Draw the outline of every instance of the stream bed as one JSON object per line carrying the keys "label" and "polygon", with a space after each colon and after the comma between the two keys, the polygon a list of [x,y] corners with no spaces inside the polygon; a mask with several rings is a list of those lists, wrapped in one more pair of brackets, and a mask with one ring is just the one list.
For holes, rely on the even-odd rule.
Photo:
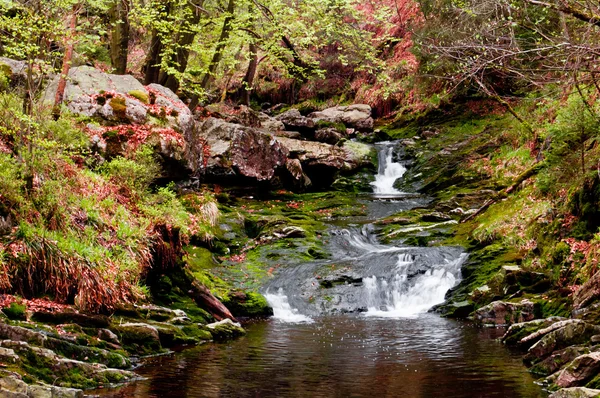
{"label": "stream bed", "polygon": [[116,390],[93,392],[102,396],[125,397],[541,397],[547,396],[522,364],[520,353],[510,351],[497,340],[504,333],[503,329],[477,327],[469,323],[445,319],[426,310],[444,301],[445,293],[459,282],[461,266],[468,256],[460,247],[416,247],[399,244],[386,245],[379,242],[373,221],[427,203],[427,198],[400,192],[392,186],[406,169],[393,157],[394,143],[378,144],[380,165],[372,197],[363,201],[368,209],[368,216],[332,224],[325,239],[330,258],[282,268],[262,288],[274,311],[274,318],[247,324],[247,336],[227,343],[208,344],[168,355],[148,359],[137,371],[144,379]]}

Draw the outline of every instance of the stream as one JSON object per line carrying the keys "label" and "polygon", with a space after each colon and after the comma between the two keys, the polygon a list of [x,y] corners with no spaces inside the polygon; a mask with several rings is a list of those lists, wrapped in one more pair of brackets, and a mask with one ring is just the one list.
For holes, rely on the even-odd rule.
{"label": "stream", "polygon": [[459,247],[419,247],[381,244],[372,221],[427,203],[428,199],[394,189],[394,182],[406,172],[405,165],[395,157],[395,142],[378,143],[379,169],[373,185],[373,196],[367,200],[368,216],[331,225],[325,242],[331,258],[280,269],[262,289],[274,311],[274,317],[266,321],[257,321],[247,325],[248,334],[243,338],[223,344],[208,344],[169,355],[149,359],[136,371],[146,379],[99,395],[119,397],[504,397],[547,397],[524,367],[519,353],[510,351],[497,341],[505,330],[494,328],[478,328],[469,323],[445,319],[427,312],[432,306],[443,302],[446,292],[461,280],[460,269],[468,255]]}

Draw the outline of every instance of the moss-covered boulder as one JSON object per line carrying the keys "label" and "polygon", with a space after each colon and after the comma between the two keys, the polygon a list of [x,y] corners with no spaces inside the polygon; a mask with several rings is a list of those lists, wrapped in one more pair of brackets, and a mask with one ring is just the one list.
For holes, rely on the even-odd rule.
{"label": "moss-covered boulder", "polygon": [[534,303],[528,300],[522,300],[521,302],[515,303],[499,301],[494,302],[477,310],[473,315],[473,319],[478,323],[486,325],[495,325],[499,326],[504,325],[510,325],[514,323],[519,323],[529,321],[534,318]]}
{"label": "moss-covered boulder", "polygon": [[254,318],[259,317],[268,317],[273,315],[273,310],[269,305],[264,296],[257,292],[245,292],[237,290],[230,293],[223,301],[225,305],[235,317],[250,317]]}
{"label": "moss-covered boulder", "polygon": [[564,326],[556,328],[544,334],[537,343],[530,347],[527,354],[524,359],[528,363],[536,363],[547,357],[554,352],[575,345],[588,344],[592,336],[600,333],[600,326],[592,325],[582,321],[576,322],[571,322],[565,321]]}
{"label": "moss-covered boulder", "polygon": [[151,325],[144,323],[125,323],[120,325],[111,325],[110,330],[117,334],[122,343],[124,348],[129,352],[135,355],[145,355],[160,352],[162,349],[159,332],[157,328]]}
{"label": "moss-covered boulder", "polygon": [[600,352],[592,352],[592,353],[581,355],[576,358],[561,371],[555,382],[556,385],[562,388],[574,387],[579,386],[584,386],[586,382],[590,380],[600,372]]}
{"label": "moss-covered boulder", "polygon": [[597,398],[600,394],[600,390],[587,388],[583,387],[574,387],[570,388],[564,388],[557,391],[551,394],[548,398]]}
{"label": "moss-covered boulder", "polygon": [[229,319],[225,319],[225,320],[207,325],[207,328],[213,336],[214,340],[219,341],[223,341],[228,340],[244,335],[246,332],[239,323],[236,323]]}

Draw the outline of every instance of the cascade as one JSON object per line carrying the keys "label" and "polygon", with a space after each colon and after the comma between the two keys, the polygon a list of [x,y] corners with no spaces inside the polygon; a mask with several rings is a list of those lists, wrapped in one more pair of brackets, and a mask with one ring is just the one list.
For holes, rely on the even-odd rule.
{"label": "cascade", "polygon": [[[274,310],[274,318],[284,322],[311,322],[313,317],[324,314],[358,312],[370,317],[384,317],[388,318],[413,317],[444,301],[445,293],[458,283],[466,255],[460,247],[420,247],[384,244],[380,242],[374,225],[369,223],[358,225],[350,223],[342,227],[330,229],[327,247],[332,259],[309,262],[294,267],[282,268],[266,287],[266,298]],[[377,144],[380,162],[376,181],[372,183],[375,197],[394,196],[392,201],[376,201],[392,206],[411,199],[393,187],[394,182],[403,175],[406,169],[402,164],[393,161],[395,144],[391,142]]]}
{"label": "cascade", "polygon": [[397,195],[403,193],[393,187],[396,180],[402,177],[406,171],[406,168],[403,164],[393,161],[395,143],[391,142],[382,142],[377,145],[378,151],[378,160],[379,164],[378,169],[378,173],[375,178],[375,181],[371,183],[373,187],[375,195]]}

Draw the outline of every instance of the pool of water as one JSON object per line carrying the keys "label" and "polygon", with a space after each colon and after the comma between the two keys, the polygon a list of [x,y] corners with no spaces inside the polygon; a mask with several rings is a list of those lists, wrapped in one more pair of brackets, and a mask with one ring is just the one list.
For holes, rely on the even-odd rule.
{"label": "pool of water", "polygon": [[380,319],[357,314],[346,314],[314,318],[312,323],[285,323],[274,320],[259,322],[249,325],[247,337],[224,344],[209,344],[169,355],[150,359],[136,371],[147,379],[110,391],[98,392],[101,396],[122,397],[402,397],[547,397],[524,367],[519,353],[510,351],[496,340],[504,331],[500,329],[480,328],[467,323],[444,319],[434,314],[423,314],[412,318]]}

